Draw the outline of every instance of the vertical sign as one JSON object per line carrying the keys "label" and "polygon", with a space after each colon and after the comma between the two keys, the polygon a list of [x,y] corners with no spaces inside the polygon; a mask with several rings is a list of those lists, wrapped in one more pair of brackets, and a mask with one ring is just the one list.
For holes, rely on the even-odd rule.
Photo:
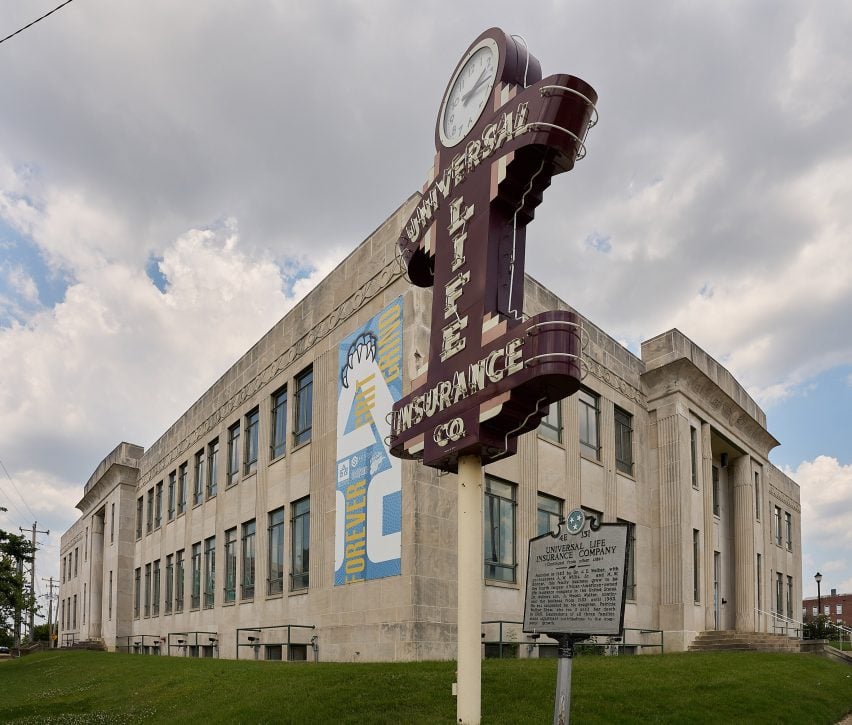
{"label": "vertical sign", "polygon": [[390,429],[388,417],[393,405],[402,396],[402,299],[398,298],[363,326],[340,342],[338,349],[338,367],[335,563],[335,585],[401,574],[401,539],[402,505],[401,462],[390,454],[388,444]]}

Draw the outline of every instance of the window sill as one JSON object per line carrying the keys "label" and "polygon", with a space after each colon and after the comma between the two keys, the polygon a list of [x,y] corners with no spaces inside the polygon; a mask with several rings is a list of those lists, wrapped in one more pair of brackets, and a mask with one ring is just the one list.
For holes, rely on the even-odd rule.
{"label": "window sill", "polygon": [[288,592],[288,597],[301,596],[305,595],[309,593],[309,588],[305,587],[297,590],[292,590]]}
{"label": "window sill", "polygon": [[281,599],[282,599],[284,595],[283,592],[276,592],[278,593],[268,594],[266,596],[266,600]]}
{"label": "window sill", "polygon": [[563,450],[565,449],[565,443],[562,441],[555,440],[539,432],[537,435],[538,440],[543,441]]}
{"label": "window sill", "polygon": [[232,607],[236,605],[236,601],[224,601],[221,606],[224,607]]}
{"label": "window sill", "polygon": [[286,451],[277,456],[271,455],[268,465],[271,465],[280,462],[286,458]]}
{"label": "window sill", "polygon": [[634,482],[637,480],[636,476],[634,472],[627,472],[620,469],[616,465],[616,474],[628,479]]}
{"label": "window sill", "polygon": [[581,448],[580,454],[580,458],[582,459],[598,465],[599,466],[604,467],[599,457],[594,457],[587,452],[584,452]]}
{"label": "window sill", "polygon": [[484,579],[485,586],[492,586],[500,588],[516,589],[520,589],[520,585],[516,582],[510,582],[499,580]]}
{"label": "window sill", "polygon": [[300,444],[296,445],[294,445],[291,449],[291,454],[296,452],[310,445],[311,441],[310,439]]}

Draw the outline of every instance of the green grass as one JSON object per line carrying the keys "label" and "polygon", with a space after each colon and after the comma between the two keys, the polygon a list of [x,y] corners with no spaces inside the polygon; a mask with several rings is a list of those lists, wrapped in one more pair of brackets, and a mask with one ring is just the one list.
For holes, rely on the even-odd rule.
{"label": "green grass", "polygon": [[[98,722],[136,722],[453,723],[456,702],[450,693],[456,664],[449,662],[382,664],[287,663],[175,658],[89,652],[52,652],[0,663],[0,722],[39,723]],[[816,656],[743,652],[634,657],[581,657],[574,660],[572,684],[572,721],[576,723],[835,723],[852,710],[852,668]],[[488,660],[483,663],[483,722],[488,723],[550,723],[556,660]]]}

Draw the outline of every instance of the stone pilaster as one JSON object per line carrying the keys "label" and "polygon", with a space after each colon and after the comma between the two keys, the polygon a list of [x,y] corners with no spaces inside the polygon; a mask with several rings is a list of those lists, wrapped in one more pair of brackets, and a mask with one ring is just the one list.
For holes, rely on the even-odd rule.
{"label": "stone pilaster", "polygon": [[700,434],[701,458],[701,479],[703,508],[704,572],[704,578],[705,628],[710,630],[715,628],[713,589],[714,569],[714,537],[713,494],[711,427],[708,423],[702,423]]}
{"label": "stone pilaster", "polygon": [[562,412],[566,413],[563,431],[565,446],[565,476],[566,480],[565,501],[565,514],[581,506],[580,454],[579,437],[579,404],[575,395],[567,400]]}
{"label": "stone pilaster", "polygon": [[602,447],[604,470],[604,522],[615,522],[617,518],[617,480],[615,462],[615,441],[614,406],[612,401],[601,399],[602,407],[600,418],[600,432]]}
{"label": "stone pilaster", "polygon": [[753,480],[751,473],[751,457],[746,454],[733,460],[733,495],[735,594],[735,605],[736,615],[735,626],[737,631],[754,631],[755,585],[754,563],[755,559],[754,527],[755,509],[755,494]]}
{"label": "stone pilaster", "polygon": [[326,515],[328,511],[333,511],[335,506],[336,412],[337,390],[336,348],[323,353],[316,358],[313,365],[313,395],[314,401],[312,430],[314,434],[311,444],[310,458],[311,462],[311,480],[310,487],[311,499],[310,538],[311,553],[309,573],[311,588],[320,589],[332,586],[332,567],[327,564],[334,559],[333,538],[329,538],[325,530],[327,522],[335,519]]}
{"label": "stone pilaster", "polygon": [[677,413],[658,418],[657,425],[660,489],[660,571],[661,605],[683,605],[683,562],[685,553],[683,535],[683,483],[681,475],[680,436],[680,417]]}

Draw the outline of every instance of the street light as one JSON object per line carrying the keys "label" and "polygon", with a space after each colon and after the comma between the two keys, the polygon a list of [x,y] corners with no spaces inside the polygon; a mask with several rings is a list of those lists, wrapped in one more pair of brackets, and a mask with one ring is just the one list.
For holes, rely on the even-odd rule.
{"label": "street light", "polygon": [[821,595],[821,589],[820,585],[822,580],[822,575],[818,571],[814,577],[817,584],[818,592],[818,615],[817,622],[818,632],[818,636],[821,640],[822,636],[822,623],[821,618],[822,614]]}

